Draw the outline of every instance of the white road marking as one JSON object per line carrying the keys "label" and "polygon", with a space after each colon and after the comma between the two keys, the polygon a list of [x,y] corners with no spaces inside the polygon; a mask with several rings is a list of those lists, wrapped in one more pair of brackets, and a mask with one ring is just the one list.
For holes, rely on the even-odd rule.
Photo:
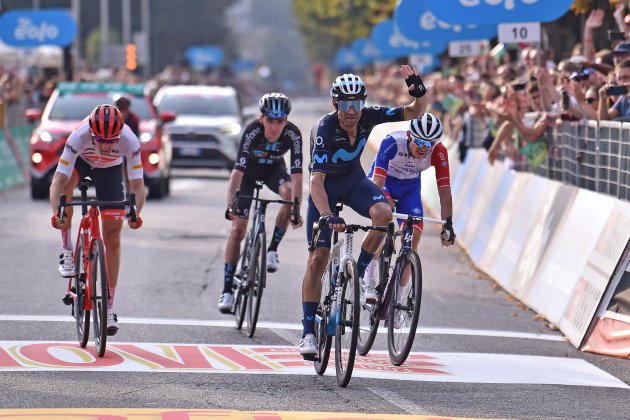
{"label": "white road marking", "polygon": [[[421,327],[417,329],[417,333],[435,335],[456,335],[513,338],[517,338],[541,340],[562,342],[566,341],[565,337],[560,334],[544,334],[494,330],[479,330],[455,328],[445,328]],[[120,317],[119,324],[126,324],[194,326],[235,328],[235,322],[231,317],[224,320],[167,319],[163,318],[144,318]],[[71,316],[37,315],[6,315],[0,315],[0,321],[31,322],[76,322]],[[257,322],[257,328],[262,328],[278,330],[302,330],[302,325],[295,323],[261,322]],[[380,327],[378,331],[379,334],[387,334],[387,328]]]}
{"label": "white road marking", "polygon": [[398,393],[379,388],[367,388],[372,392],[378,396],[409,414],[420,415],[427,412],[419,406],[411,401],[401,397]]}

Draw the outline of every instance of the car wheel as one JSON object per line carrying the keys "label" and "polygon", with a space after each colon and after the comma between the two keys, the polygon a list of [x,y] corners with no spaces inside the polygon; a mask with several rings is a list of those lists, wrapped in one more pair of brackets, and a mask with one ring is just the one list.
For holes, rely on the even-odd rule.
{"label": "car wheel", "polygon": [[153,199],[159,199],[163,198],[166,193],[165,183],[166,183],[164,178],[160,177],[149,180],[151,181],[148,184],[149,189],[148,198]]}
{"label": "car wheel", "polygon": [[170,195],[170,187],[171,177],[169,176],[164,179],[164,185],[165,195]]}
{"label": "car wheel", "polygon": [[31,195],[32,199],[45,199],[49,198],[49,191],[50,185],[44,180],[31,178]]}

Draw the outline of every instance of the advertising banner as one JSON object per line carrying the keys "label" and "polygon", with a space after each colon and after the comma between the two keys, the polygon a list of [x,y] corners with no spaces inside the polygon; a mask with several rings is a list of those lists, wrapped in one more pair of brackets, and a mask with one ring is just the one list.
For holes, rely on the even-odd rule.
{"label": "advertising banner", "polygon": [[0,17],[0,39],[8,45],[19,47],[35,47],[43,45],[68,46],[72,43],[77,33],[77,27],[72,15],[64,10],[59,9],[48,9],[44,10],[11,10],[4,13]]}
{"label": "advertising banner", "polygon": [[447,41],[443,40],[420,40],[422,41],[410,40],[402,35],[392,20],[387,19],[374,26],[371,36],[371,40],[375,47],[379,49],[385,58],[394,58],[416,54],[438,54],[445,50],[447,46]]}

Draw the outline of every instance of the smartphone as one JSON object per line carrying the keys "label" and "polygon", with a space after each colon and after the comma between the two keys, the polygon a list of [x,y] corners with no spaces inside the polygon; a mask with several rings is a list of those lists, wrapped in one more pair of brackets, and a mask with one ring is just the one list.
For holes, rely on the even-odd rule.
{"label": "smartphone", "polygon": [[512,87],[515,91],[521,91],[525,89],[526,87],[526,83],[520,83],[516,84],[513,84]]}
{"label": "smartphone", "polygon": [[606,91],[606,95],[609,96],[616,96],[627,95],[628,93],[628,87],[625,85],[620,85],[616,86],[610,86]]}
{"label": "smartphone", "polygon": [[561,93],[562,98],[562,102],[561,104],[562,110],[569,111],[570,99],[568,92],[565,90],[564,89]]}
{"label": "smartphone", "polygon": [[625,33],[623,32],[609,30],[608,33],[608,37],[609,41],[618,40],[625,40]]}

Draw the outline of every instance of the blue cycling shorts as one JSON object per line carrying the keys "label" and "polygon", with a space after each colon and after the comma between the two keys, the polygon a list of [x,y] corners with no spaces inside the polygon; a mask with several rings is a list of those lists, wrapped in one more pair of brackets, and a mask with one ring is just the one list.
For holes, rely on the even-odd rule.
{"label": "blue cycling shorts", "polygon": [[[410,214],[421,217],[423,216],[423,208],[421,200],[421,186],[420,179],[406,180],[400,180],[389,176],[386,180],[384,190],[392,199],[397,200],[396,208],[396,212],[406,214]],[[402,219],[397,219],[400,226],[404,220]]]}
{"label": "blue cycling shorts", "polygon": [[[328,198],[329,208],[333,211],[337,202],[341,202],[355,211],[363,217],[370,218],[369,213],[370,208],[377,203],[388,203],[387,199],[379,187],[366,177],[365,172],[361,169],[355,171],[348,175],[343,177],[326,176],[324,185]],[[320,214],[309,195],[307,214],[307,223],[306,227],[307,241],[310,245],[312,238],[313,224],[319,220]],[[330,248],[332,229],[326,228],[321,233],[316,247],[323,247]]]}

